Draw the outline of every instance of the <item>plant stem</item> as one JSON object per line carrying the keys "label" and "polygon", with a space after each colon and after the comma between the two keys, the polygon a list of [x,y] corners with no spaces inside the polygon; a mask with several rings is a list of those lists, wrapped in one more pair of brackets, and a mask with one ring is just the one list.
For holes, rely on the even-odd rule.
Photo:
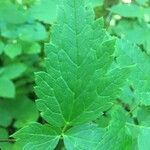
{"label": "plant stem", "polygon": [[140,105],[140,103],[139,103],[131,109],[128,113],[127,115],[129,115],[133,113]]}
{"label": "plant stem", "polygon": [[13,143],[16,142],[15,139],[0,139],[0,143],[5,142]]}
{"label": "plant stem", "polygon": [[68,127],[68,124],[66,124],[62,130],[62,133],[64,133]]}

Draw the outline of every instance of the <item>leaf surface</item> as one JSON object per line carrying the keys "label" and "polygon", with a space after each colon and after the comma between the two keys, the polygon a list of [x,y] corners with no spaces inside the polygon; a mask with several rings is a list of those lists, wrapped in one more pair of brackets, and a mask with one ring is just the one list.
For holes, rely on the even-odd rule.
{"label": "leaf surface", "polygon": [[36,90],[37,95],[39,98],[36,102],[38,108],[41,112],[42,117],[49,123],[55,126],[62,127],[66,125],[66,124],[71,125],[86,123],[86,122],[91,121],[97,117],[99,113],[111,105],[120,92],[120,89],[123,85],[126,79],[128,73],[128,69],[126,68],[121,69],[121,68],[115,70],[111,78],[109,73],[107,73],[110,67],[114,60],[113,56],[115,49],[115,44],[116,40],[108,35],[104,29],[102,29],[102,24],[101,19],[95,21],[94,16],[91,9],[85,5],[84,1],[76,1],[64,0],[60,8],[59,7],[59,12],[57,24],[53,26],[51,35],[52,39],[50,44],[46,45],[45,49],[47,54],[46,65],[47,72],[42,72],[36,73],[36,81],[37,85]]}
{"label": "leaf surface", "polygon": [[148,9],[143,7],[137,6],[139,5],[131,4],[124,4],[120,3],[120,4],[113,6],[110,10],[111,12],[122,16],[124,17],[135,18],[142,18],[143,16],[148,14]]}
{"label": "leaf surface", "polygon": [[29,9],[29,14],[35,19],[39,20],[40,21],[44,21],[42,22],[47,23],[49,24],[56,20],[56,16],[57,12],[56,14],[57,6],[57,1],[53,0],[54,1],[46,0],[38,0],[40,1],[36,1],[34,5]]}
{"label": "leaf surface", "polygon": [[149,127],[145,128],[147,127],[143,128],[142,126],[141,131],[138,138],[138,146],[139,150],[149,150],[150,144],[149,140],[150,138],[150,128]]}
{"label": "leaf surface", "polygon": [[15,86],[11,80],[1,77],[0,78],[0,97],[7,98],[14,98],[15,96]]}
{"label": "leaf surface", "polygon": [[[150,76],[149,78],[150,71],[149,67],[150,63],[150,58],[144,53],[142,53],[140,49],[136,46],[129,42],[125,40],[121,40],[118,44],[118,57],[117,61],[120,66],[133,65],[135,65],[132,70],[132,72],[128,80],[128,87],[131,86],[132,86],[134,91],[131,95],[131,97],[133,96],[136,100],[137,103],[140,103],[145,105],[149,105],[150,103],[150,86],[149,88],[150,80]],[[124,99],[129,98],[129,94],[123,93],[123,95]],[[126,90],[123,91],[126,92]]]}
{"label": "leaf surface", "polygon": [[94,150],[100,150],[98,149],[105,150],[118,150],[122,149],[123,150],[127,150],[131,149],[132,141],[132,140],[131,136],[130,136],[126,126],[126,118],[122,111],[115,111],[112,116],[112,121],[111,121],[109,126],[104,134],[99,141],[99,142]]}
{"label": "leaf surface", "polygon": [[8,44],[5,46],[4,53],[12,59],[13,59],[17,56],[21,54],[22,50],[22,48],[20,44],[18,43],[14,43],[16,44]]}
{"label": "leaf surface", "polygon": [[49,150],[53,150],[56,146],[59,140],[59,136],[60,137],[56,131],[52,129],[49,125],[42,125],[38,123],[33,123],[23,128],[14,134],[13,137],[15,137],[22,146],[22,149],[27,150],[37,150],[37,149],[41,150],[45,149]]}
{"label": "leaf surface", "polygon": [[67,131],[64,136],[64,140],[65,146],[67,149],[68,150],[80,150],[78,149],[87,150],[91,150],[98,144],[99,140],[103,135],[105,133],[105,129],[100,128],[93,124],[84,124],[86,125],[82,125],[74,127]]}
{"label": "leaf surface", "polygon": [[2,68],[0,70],[1,73],[0,74],[1,77],[9,79],[15,79],[22,75],[23,71],[24,73],[27,68],[25,64],[21,63],[15,63],[10,65],[9,65]]}
{"label": "leaf surface", "polygon": [[[0,100],[0,118],[4,118],[0,120],[0,126],[7,127],[11,124],[12,120],[15,119],[13,126],[16,128],[20,128],[30,123],[31,122],[36,121],[38,119],[39,115],[34,102],[29,99],[30,98],[25,97],[21,96],[23,97],[18,97],[15,99],[11,100],[11,101],[6,99],[4,100]],[[22,112],[24,113],[19,113]]]}

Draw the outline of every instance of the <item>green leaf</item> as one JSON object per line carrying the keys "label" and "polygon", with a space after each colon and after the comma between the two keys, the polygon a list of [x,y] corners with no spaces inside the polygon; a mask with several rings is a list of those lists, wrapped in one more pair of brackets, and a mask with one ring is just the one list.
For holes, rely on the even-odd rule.
{"label": "green leaf", "polygon": [[[118,56],[117,61],[120,66],[132,65],[136,65],[135,66],[132,70],[132,72],[128,80],[128,84],[127,82],[128,87],[131,86],[132,86],[133,90],[135,91],[133,92],[136,103],[141,103],[145,105],[150,105],[150,85],[149,87],[150,81],[150,76],[149,78],[150,70],[149,66],[150,64],[150,58],[144,53],[136,46],[129,42],[125,40],[122,40],[118,42]],[[123,95],[124,99],[128,98],[129,95],[125,93],[123,93]],[[126,90],[123,91],[126,92]],[[132,97],[131,98],[132,100]]]}
{"label": "green leaf", "polygon": [[144,107],[139,107],[137,111],[137,117],[140,124],[140,125],[149,127],[150,125],[150,107],[142,106]]}
{"label": "green leaf", "polygon": [[21,6],[19,10],[17,6],[18,5],[15,5],[9,2],[3,1],[1,2],[0,3],[0,22],[8,23],[13,24],[19,24],[24,23],[27,19],[28,16],[27,15],[24,10],[23,8],[22,10]]}
{"label": "green leaf", "polygon": [[121,3],[119,4],[114,6],[110,8],[110,11],[113,13],[120,15],[124,17],[135,18],[133,17],[141,18],[143,17],[145,13],[145,9],[141,7],[137,6],[139,5],[131,4],[125,4]]}
{"label": "green leaf", "polygon": [[26,46],[28,46],[28,48],[24,50],[24,53],[27,54],[36,54],[41,52],[41,48],[40,44],[36,43],[31,43],[31,46],[30,44]]}
{"label": "green leaf", "polygon": [[105,131],[105,129],[99,128],[95,125],[93,124],[84,124],[86,125],[77,126],[70,129],[64,134],[64,140],[65,146],[67,150],[80,150],[78,149],[87,150],[92,150],[98,143],[100,139],[103,135]]}
{"label": "green leaf", "polygon": [[19,27],[17,25],[9,24],[11,25],[4,24],[0,26],[1,32],[1,36],[9,39],[17,39],[19,35],[18,36],[18,32],[17,32]]}
{"label": "green leaf", "polygon": [[[118,24],[113,28],[113,30],[117,35],[122,37],[123,38],[128,40],[133,43],[136,43],[138,45],[143,45],[144,48],[147,53],[150,54],[150,43],[149,45],[150,37],[150,30],[149,25],[144,22],[138,23],[140,22],[134,21],[130,21],[130,22],[127,20],[120,20]],[[136,37],[135,35],[136,33]]]}
{"label": "green leaf", "polygon": [[17,132],[13,135],[12,136],[16,138],[18,142],[22,145],[22,149],[27,150],[31,149],[34,150],[42,150],[46,149],[49,150],[53,150],[56,146],[58,143],[60,137],[58,133],[48,125],[42,125],[38,123],[33,123],[23,128]]}
{"label": "green leaf", "polygon": [[42,48],[40,44],[37,42],[32,42],[24,41],[20,44],[22,44],[22,50],[23,52],[21,53],[30,55],[35,54],[39,54],[40,53],[42,49],[40,48]]}
{"label": "green leaf", "polygon": [[[14,125],[17,129],[18,128],[24,127],[26,124],[30,124],[29,123],[37,120],[39,116],[39,114],[36,108],[35,103],[30,100],[30,99],[23,97],[16,99],[13,104],[11,104],[13,101],[10,103],[9,102],[9,106],[13,106],[13,110],[12,108],[11,110],[13,118],[16,118],[16,122],[15,120]],[[22,111],[25,113],[20,113],[18,112]],[[18,110],[17,107],[17,106],[19,106]]]}
{"label": "green leaf", "polygon": [[[32,122],[37,120],[39,116],[39,114],[37,110],[34,102],[27,98],[22,96],[23,97],[18,97],[15,99],[11,101],[9,100],[0,100],[0,117],[3,114],[4,119],[0,120],[0,125],[6,127],[10,124],[13,119],[15,119],[14,123],[14,127],[19,128],[20,128]],[[22,111],[24,113],[19,113]]]}
{"label": "green leaf", "polygon": [[102,6],[104,2],[104,0],[91,0],[92,6]]}
{"label": "green leaf", "polygon": [[57,12],[56,14],[57,6],[57,1],[43,0],[38,0],[40,1],[36,1],[36,2],[29,10],[29,14],[35,19],[41,21],[45,23],[51,24],[52,23],[56,20],[56,16]]}
{"label": "green leaf", "polygon": [[9,65],[0,69],[1,70],[2,70],[1,74],[0,75],[1,77],[9,79],[13,79],[17,78],[22,75],[22,74],[27,68],[25,64],[21,63],[15,63],[11,65]]}
{"label": "green leaf", "polygon": [[13,59],[17,56],[21,54],[22,50],[22,48],[20,44],[18,43],[14,43],[16,44],[8,44],[5,46],[4,53],[12,59]]}
{"label": "green leaf", "polygon": [[141,5],[146,5],[144,4],[148,3],[149,0],[137,0],[135,1]]}
{"label": "green leaf", "polygon": [[112,70],[108,73],[107,77],[103,78],[101,78],[100,83],[102,83],[98,86],[98,90],[97,91],[101,98],[101,100],[104,104],[105,102],[107,97],[107,102],[113,103],[112,102],[117,98],[118,98],[122,90],[123,89],[119,88],[124,86],[124,82],[125,80],[128,76],[130,72],[130,67],[128,68],[121,68],[121,69],[119,68]]}
{"label": "green leaf", "polygon": [[149,140],[150,138],[150,128],[149,127],[147,128],[141,128],[141,131],[138,138],[138,146],[139,150],[149,150],[150,144]]}
{"label": "green leaf", "polygon": [[131,149],[132,143],[132,139],[127,129],[126,124],[126,115],[125,117],[124,112],[119,110],[120,111],[115,111],[112,116],[112,120],[109,126],[104,134],[99,140],[99,142],[94,150],[127,150]]}
{"label": "green leaf", "polygon": [[[47,45],[45,49],[47,54],[46,65],[47,72],[42,72],[36,73],[36,92],[39,99],[36,101],[38,110],[40,110],[43,118],[49,123],[55,126],[62,127],[67,124],[68,126],[85,123],[94,119],[96,119],[99,113],[104,110],[111,105],[115,100],[119,93],[121,88],[126,80],[128,72],[128,68],[122,69],[116,69],[113,73],[112,79],[109,73],[107,73],[114,60],[113,56],[115,49],[115,39],[109,36],[105,30],[101,28],[101,20],[94,20],[94,14],[91,13],[92,10],[85,5],[84,1],[76,1],[64,0],[63,5],[59,8],[59,12],[57,24],[53,26],[51,38],[51,43]],[[64,20],[64,16],[66,17]]]}
{"label": "green leaf", "polygon": [[25,24],[21,26],[18,30],[19,30],[18,33],[20,39],[24,41],[31,42],[45,40],[47,37],[46,29],[45,28],[42,24],[38,23],[34,23],[32,24]]}
{"label": "green leaf", "polygon": [[10,79],[2,78],[0,76],[0,97],[7,98],[14,98],[15,96],[15,86],[12,81],[8,80]]}
{"label": "green leaf", "polygon": [[[4,118],[2,119],[0,119],[0,126],[3,127],[7,127],[11,124],[12,120],[12,116],[11,116],[10,112],[1,106],[0,109],[0,118]],[[4,100],[3,99],[3,101],[4,101]]]}

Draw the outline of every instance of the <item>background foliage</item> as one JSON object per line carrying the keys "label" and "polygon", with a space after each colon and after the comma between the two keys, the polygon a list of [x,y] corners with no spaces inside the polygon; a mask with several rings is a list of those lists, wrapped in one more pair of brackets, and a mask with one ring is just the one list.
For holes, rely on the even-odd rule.
{"label": "background foliage", "polygon": [[[42,0],[0,0],[0,139],[8,139],[9,135],[11,135],[19,129],[32,122],[37,121],[41,123],[45,122],[39,115],[34,102],[36,98],[33,87],[35,86],[34,72],[41,70],[44,70],[44,65],[43,61],[45,56],[44,51],[44,44],[49,42],[51,38],[51,26],[55,23],[57,6],[58,1]],[[144,127],[139,137],[139,143],[143,143],[143,140],[150,136],[150,129],[148,128],[150,125],[150,79],[149,75],[150,73],[150,20],[150,0],[133,0],[132,3],[128,4],[120,0],[90,0],[95,13],[95,18],[104,17],[105,27],[112,36],[117,36],[120,40],[117,41],[117,50],[115,54],[118,66],[132,65],[136,64],[137,66],[131,74],[125,86],[124,86],[121,94],[116,101],[125,111],[129,112],[128,122]],[[96,121],[101,127],[106,127],[111,119],[111,109],[104,111],[104,114]],[[13,149],[15,150],[19,149],[17,145],[12,142],[0,142],[0,149],[5,150]],[[139,144],[140,150],[148,150],[145,145]],[[133,136],[138,132],[138,128],[134,133],[132,133]]]}

